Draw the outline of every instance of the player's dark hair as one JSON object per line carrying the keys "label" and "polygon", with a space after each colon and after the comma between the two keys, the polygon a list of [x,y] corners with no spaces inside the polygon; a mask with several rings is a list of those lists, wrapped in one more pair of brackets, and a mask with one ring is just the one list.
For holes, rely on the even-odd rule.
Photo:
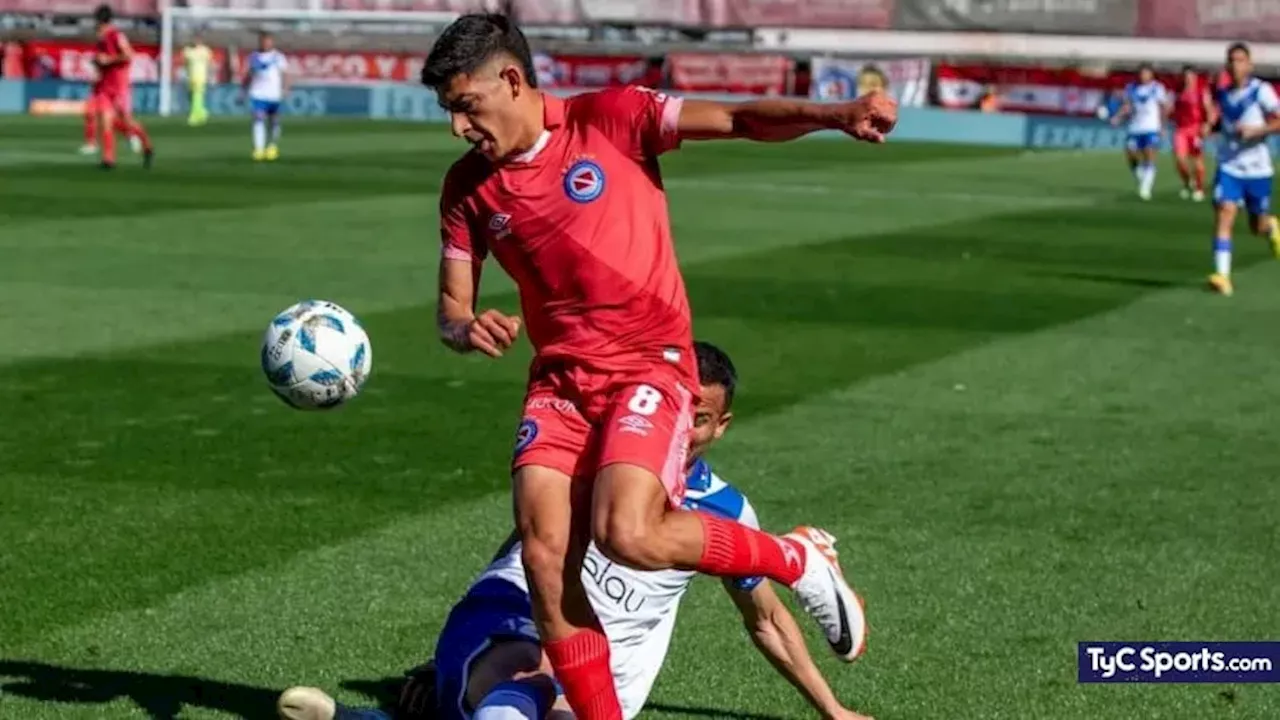
{"label": "player's dark hair", "polygon": [[1251,57],[1251,50],[1248,44],[1244,42],[1235,42],[1230,45],[1227,50],[1226,56],[1228,60],[1235,52],[1240,51],[1245,53],[1246,57]]}
{"label": "player's dark hair", "polygon": [[708,342],[698,341],[693,344],[697,360],[700,382],[705,385],[719,385],[724,388],[726,409],[732,406],[737,380],[736,369],[728,355],[723,350]]}
{"label": "player's dark hair", "polygon": [[461,16],[447,27],[436,40],[421,71],[421,83],[436,90],[446,85],[457,75],[471,73],[498,55],[508,55],[519,63],[530,86],[537,87],[537,77],[528,43],[522,31],[506,15],[491,13],[474,13]]}
{"label": "player's dark hair", "polygon": [[1155,69],[1153,64],[1149,62],[1144,62],[1138,66],[1138,72],[1146,71],[1150,71],[1154,73]]}
{"label": "player's dark hair", "polygon": [[1190,64],[1182,65],[1181,71],[1182,73],[1195,72],[1196,68]]}
{"label": "player's dark hair", "polygon": [[114,17],[114,13],[110,5],[104,3],[97,6],[94,11],[94,18],[96,23],[101,24],[105,24],[111,22]]}

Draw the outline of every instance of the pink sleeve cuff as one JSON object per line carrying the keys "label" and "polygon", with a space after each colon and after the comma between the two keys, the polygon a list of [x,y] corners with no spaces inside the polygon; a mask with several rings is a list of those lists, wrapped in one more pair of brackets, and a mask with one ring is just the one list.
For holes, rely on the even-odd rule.
{"label": "pink sleeve cuff", "polygon": [[680,146],[679,121],[684,99],[678,97],[668,96],[662,106],[659,132],[660,142],[660,151],[664,152],[675,149]]}
{"label": "pink sleeve cuff", "polygon": [[442,255],[444,259],[469,262],[474,259],[472,253],[454,244],[445,244],[442,251]]}

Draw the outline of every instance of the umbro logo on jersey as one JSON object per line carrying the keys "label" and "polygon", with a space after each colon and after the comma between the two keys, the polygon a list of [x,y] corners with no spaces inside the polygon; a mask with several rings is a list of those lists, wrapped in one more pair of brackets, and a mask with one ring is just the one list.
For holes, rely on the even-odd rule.
{"label": "umbro logo on jersey", "polygon": [[564,189],[569,198],[579,203],[587,203],[595,200],[602,194],[605,188],[605,174],[598,164],[589,160],[579,160],[570,166],[564,177]]}
{"label": "umbro logo on jersey", "polygon": [[653,429],[653,424],[648,420],[638,415],[633,414],[624,417],[619,420],[621,426],[621,431],[647,437],[649,430]]}
{"label": "umbro logo on jersey", "polygon": [[490,231],[494,233],[496,239],[501,240],[511,233],[510,222],[512,218],[510,214],[500,212],[491,216],[488,226]]}

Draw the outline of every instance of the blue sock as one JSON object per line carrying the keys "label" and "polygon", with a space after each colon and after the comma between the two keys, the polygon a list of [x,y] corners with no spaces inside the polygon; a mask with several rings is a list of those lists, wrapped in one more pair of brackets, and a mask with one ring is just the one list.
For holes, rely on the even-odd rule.
{"label": "blue sock", "polygon": [[360,708],[345,706],[338,702],[336,709],[334,720],[392,720],[391,716],[384,711],[374,708]]}
{"label": "blue sock", "polygon": [[473,720],[543,720],[548,709],[546,699],[547,694],[546,689],[529,682],[511,681],[496,686],[488,693],[475,709],[472,716]]}

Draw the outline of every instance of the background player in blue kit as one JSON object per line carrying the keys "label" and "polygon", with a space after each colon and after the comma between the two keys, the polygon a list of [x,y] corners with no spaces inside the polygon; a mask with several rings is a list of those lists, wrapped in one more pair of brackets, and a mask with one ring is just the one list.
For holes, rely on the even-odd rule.
{"label": "background player in blue kit", "polygon": [[[411,673],[394,713],[342,706],[318,688],[297,687],[285,691],[278,700],[279,715],[287,720],[493,720],[565,719],[572,717],[552,678],[534,626],[520,548],[514,533],[452,611],[437,641],[434,661]],[[677,570],[643,572],[616,565],[591,546],[583,566],[584,586],[610,640],[612,677],[626,718],[633,718],[641,711],[667,654],[679,604],[697,573]],[[762,578],[724,579],[725,588],[739,610],[757,648],[823,717],[844,720],[870,720],[840,704],[809,654],[802,632],[770,584]],[[701,387],[691,440],[686,510],[712,513],[758,528],[756,513],[743,494],[716,475],[701,455],[724,434],[733,418],[731,410],[737,374],[728,356],[713,345],[695,342]],[[865,644],[866,624],[859,605],[852,625],[857,653]],[[831,553],[830,539],[812,538]]]}
{"label": "background player in blue kit", "polygon": [[1271,209],[1271,196],[1274,168],[1266,136],[1280,130],[1280,99],[1272,85],[1253,76],[1253,66],[1250,49],[1242,42],[1229,47],[1227,56],[1228,84],[1215,88],[1213,110],[1220,125],[1220,141],[1217,155],[1218,167],[1214,183],[1215,233],[1213,247],[1214,271],[1209,278],[1209,288],[1222,295],[1231,295],[1234,291],[1231,273],[1233,227],[1239,208],[1242,204],[1249,214],[1251,227],[1256,234],[1269,237],[1274,254],[1280,257],[1280,230]]}
{"label": "background player in blue kit", "polygon": [[1153,67],[1147,63],[1140,67],[1138,81],[1126,87],[1122,106],[1112,121],[1116,126],[1127,119],[1126,158],[1137,182],[1139,196],[1144,200],[1150,200],[1156,176],[1156,163],[1165,128],[1165,123],[1171,110],[1171,97],[1166,88],[1156,79]]}

